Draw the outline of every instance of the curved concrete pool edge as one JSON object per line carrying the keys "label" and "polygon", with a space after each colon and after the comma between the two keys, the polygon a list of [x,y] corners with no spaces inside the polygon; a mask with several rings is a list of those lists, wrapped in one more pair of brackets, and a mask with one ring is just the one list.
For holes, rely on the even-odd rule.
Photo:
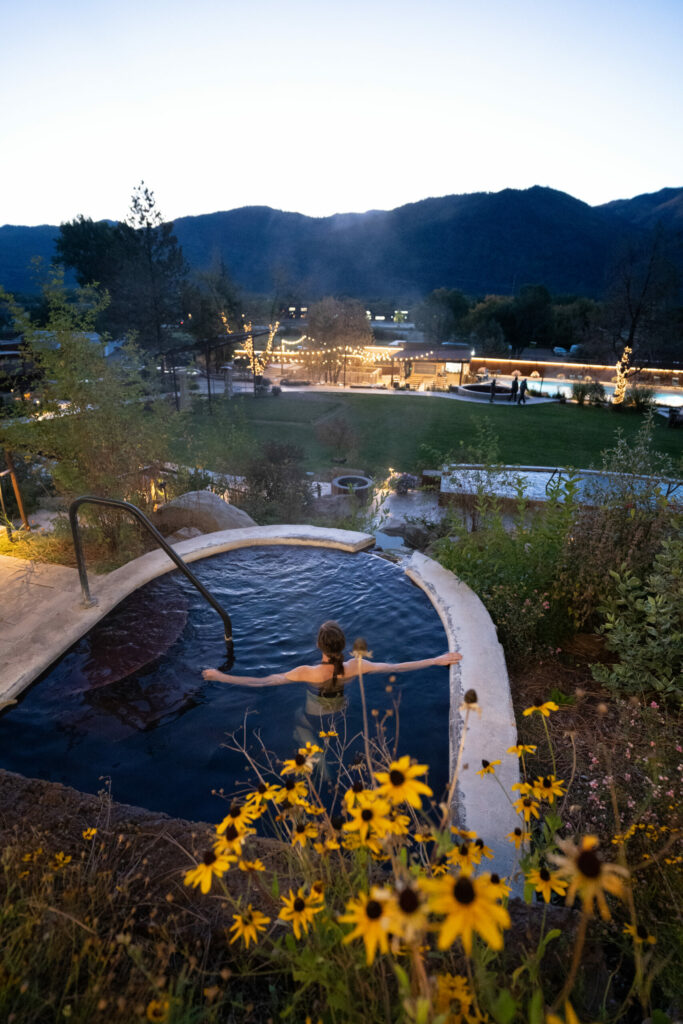
{"label": "curved concrete pool edge", "polygon": [[[462,661],[450,669],[450,710],[449,733],[450,773],[452,777],[464,726],[465,715],[460,709],[465,691],[476,690],[481,715],[470,713],[465,737],[462,761],[453,811],[454,820],[460,828],[475,830],[494,854],[494,861],[489,866],[500,875],[510,878],[516,870],[517,858],[514,848],[504,837],[520,823],[507,797],[513,784],[520,781],[518,758],[506,754],[507,749],[517,743],[517,732],[505,659],[493,621],[479,597],[452,573],[430,558],[415,551],[406,567],[407,576],[426,592],[440,617],[449,640],[449,648],[462,654]],[[477,776],[484,760],[503,762],[495,769],[498,782],[491,774]]]}
{"label": "curved concrete pool edge", "polygon": [[[516,863],[513,847],[503,837],[519,823],[505,795],[493,776],[477,777],[482,759],[503,761],[496,773],[506,792],[519,777],[518,761],[504,752],[518,741],[504,656],[490,615],[474,592],[435,561],[415,551],[404,569],[409,578],[427,594],[445,629],[449,648],[460,652],[464,659],[450,670],[449,754],[452,774],[465,718],[459,710],[465,690],[476,689],[483,716],[470,715],[454,811],[459,827],[475,830],[495,854],[494,868],[501,875],[512,876]],[[38,603],[24,622],[25,642],[21,650],[12,652],[0,683],[0,706],[16,697],[115,606],[136,589],[177,567],[161,549],[141,556],[105,576],[91,576],[91,592],[98,605],[84,608],[77,574],[74,569],[49,606]],[[298,525],[279,525],[224,531],[201,535],[176,545],[175,550],[188,562],[248,546],[281,545],[321,546],[356,553],[374,546],[375,538],[364,533]]]}
{"label": "curved concrete pool edge", "polygon": [[[51,603],[39,602],[25,614],[22,624],[23,639],[18,649],[9,652],[0,683],[0,707],[16,698],[44,671],[60,657],[106,614],[132,592],[152,580],[177,568],[170,558],[160,549],[138,557],[104,576],[89,575],[91,593],[97,604],[91,607],[83,607],[78,576],[75,570],[66,570],[70,577],[54,595]],[[174,549],[188,563],[225,551],[246,547],[278,544],[329,547],[353,553],[372,547],[376,541],[373,536],[357,532],[299,525],[277,525],[228,530],[201,535],[175,545]],[[217,616],[217,628],[222,629],[222,624]]]}

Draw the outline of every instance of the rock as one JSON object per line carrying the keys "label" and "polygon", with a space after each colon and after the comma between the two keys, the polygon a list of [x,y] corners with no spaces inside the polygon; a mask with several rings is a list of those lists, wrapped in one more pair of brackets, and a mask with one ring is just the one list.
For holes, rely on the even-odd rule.
{"label": "rock", "polygon": [[194,528],[202,533],[210,533],[223,530],[244,528],[257,525],[249,515],[235,506],[229,504],[210,490],[188,492],[159,507],[151,517],[153,522],[162,533],[169,534],[186,527]]}
{"label": "rock", "polygon": [[182,527],[166,538],[169,543],[173,544],[177,544],[181,542],[192,538],[196,536],[202,535],[202,531],[196,527],[186,526],[188,527]]}

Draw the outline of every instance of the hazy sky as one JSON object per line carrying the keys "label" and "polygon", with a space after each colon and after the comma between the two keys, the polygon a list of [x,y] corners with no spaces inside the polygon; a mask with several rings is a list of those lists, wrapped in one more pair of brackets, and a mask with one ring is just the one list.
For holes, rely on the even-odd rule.
{"label": "hazy sky", "polygon": [[95,219],[125,217],[133,187],[144,178],[166,219],[261,204],[311,215],[390,208],[430,196],[548,185],[593,204],[683,184],[683,0],[332,0],[17,0],[2,5],[0,79],[0,224],[56,224],[82,213]]}

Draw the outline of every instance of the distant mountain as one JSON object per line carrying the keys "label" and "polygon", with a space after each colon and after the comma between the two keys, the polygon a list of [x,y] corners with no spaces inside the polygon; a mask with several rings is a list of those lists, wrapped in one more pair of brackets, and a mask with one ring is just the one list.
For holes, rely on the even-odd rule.
{"label": "distant mountain", "polygon": [[[469,295],[512,294],[526,283],[543,283],[554,293],[577,293],[599,297],[605,286],[607,268],[624,239],[642,234],[659,222],[676,231],[683,229],[683,188],[671,189],[592,207],[557,190],[536,186],[529,189],[430,198],[392,210],[314,218],[260,206],[175,219],[175,231],[190,265],[201,269],[221,257],[238,285],[249,291],[268,294],[291,286],[309,301],[326,294],[399,299],[406,302],[441,286],[460,288]],[[0,226],[0,281],[9,291],[29,291],[33,287],[26,269],[33,254],[50,260],[58,227],[28,227]]]}

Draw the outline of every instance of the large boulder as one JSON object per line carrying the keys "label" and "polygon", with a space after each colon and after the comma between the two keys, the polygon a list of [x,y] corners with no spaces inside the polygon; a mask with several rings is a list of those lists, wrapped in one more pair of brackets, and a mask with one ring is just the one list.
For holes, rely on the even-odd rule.
{"label": "large boulder", "polygon": [[204,533],[251,527],[257,525],[247,513],[228,503],[219,496],[210,491],[203,490],[188,492],[160,506],[152,517],[154,523],[164,535],[170,534],[184,527],[192,527]]}

